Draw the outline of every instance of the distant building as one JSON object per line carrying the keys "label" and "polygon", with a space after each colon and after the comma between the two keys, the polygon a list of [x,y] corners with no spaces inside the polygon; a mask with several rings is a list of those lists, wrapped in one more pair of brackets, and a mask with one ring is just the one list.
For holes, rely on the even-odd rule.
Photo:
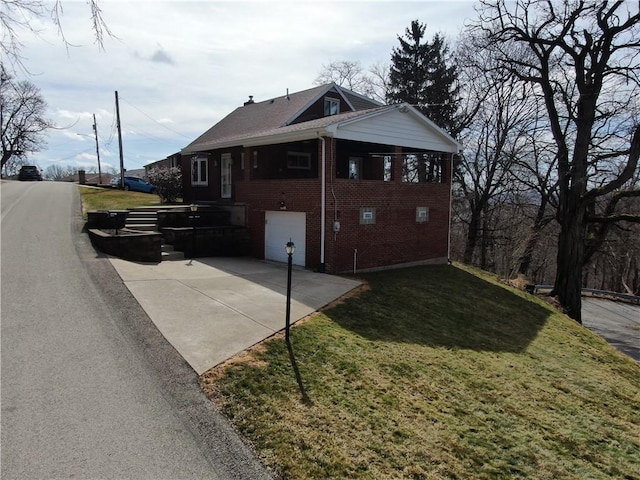
{"label": "distant building", "polygon": [[164,159],[153,162],[144,166],[145,172],[145,176],[147,176],[149,171],[154,168],[169,168],[174,167],[181,168],[181,155],[179,152],[173,154],[169,156]]}

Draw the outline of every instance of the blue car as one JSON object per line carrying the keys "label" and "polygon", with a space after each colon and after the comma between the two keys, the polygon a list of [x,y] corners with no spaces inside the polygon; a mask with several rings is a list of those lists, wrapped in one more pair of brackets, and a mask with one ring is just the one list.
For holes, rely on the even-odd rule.
{"label": "blue car", "polygon": [[[153,194],[157,193],[157,187],[149,183],[143,179],[138,177],[128,176],[124,176],[124,190],[131,191],[135,191],[145,193],[149,193]],[[111,179],[110,185],[114,188],[120,188],[120,177],[115,177]]]}

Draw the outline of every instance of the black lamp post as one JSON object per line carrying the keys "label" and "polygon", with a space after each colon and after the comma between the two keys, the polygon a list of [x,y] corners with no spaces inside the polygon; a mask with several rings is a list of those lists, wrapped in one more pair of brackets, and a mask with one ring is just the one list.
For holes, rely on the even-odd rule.
{"label": "black lamp post", "polygon": [[287,289],[286,319],[285,330],[285,338],[287,343],[289,342],[290,334],[290,315],[291,293],[292,264],[292,256],[295,251],[295,245],[290,239],[285,246],[285,250],[288,256],[288,266]]}
{"label": "black lamp post", "polygon": [[198,206],[197,204],[193,203],[190,206],[191,213],[192,227],[192,249],[190,257],[191,257],[190,263],[195,256],[196,238],[195,234],[196,230],[196,218],[197,218],[195,214],[197,212]]}

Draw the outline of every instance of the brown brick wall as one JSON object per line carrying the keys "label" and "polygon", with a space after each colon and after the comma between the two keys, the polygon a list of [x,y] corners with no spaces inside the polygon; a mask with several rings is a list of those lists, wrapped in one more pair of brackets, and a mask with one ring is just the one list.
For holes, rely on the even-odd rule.
{"label": "brown brick wall", "polygon": [[[353,270],[354,250],[357,250],[357,270],[447,258],[449,212],[449,168],[445,169],[446,183],[405,184],[400,181],[402,165],[399,161],[393,163],[394,181],[335,179],[335,139],[326,139],[326,225],[325,270],[330,273],[349,271]],[[287,211],[306,212],[307,224],[306,267],[320,269],[321,178],[269,180],[251,179],[252,159],[251,149],[246,149],[244,174],[240,171],[239,152],[234,151],[234,202],[247,204],[247,224],[251,232],[252,254],[258,258],[264,258],[265,211],[280,210],[280,202],[285,201]],[[360,225],[360,211],[362,207],[376,208],[376,223],[371,225]],[[416,223],[416,210],[418,206],[429,208],[429,221],[424,223]],[[321,142],[317,141],[317,169],[321,173]],[[333,233],[334,218],[340,222],[340,232]],[[220,178],[210,164],[210,179]],[[215,152],[211,159],[219,159],[219,153]],[[185,182],[185,189],[189,190],[190,182]],[[213,194],[212,188],[210,180],[209,194]]]}

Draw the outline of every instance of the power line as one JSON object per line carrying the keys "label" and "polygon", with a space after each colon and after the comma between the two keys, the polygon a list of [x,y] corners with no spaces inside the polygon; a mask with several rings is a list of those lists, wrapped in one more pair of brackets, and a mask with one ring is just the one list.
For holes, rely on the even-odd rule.
{"label": "power line", "polygon": [[191,140],[191,137],[189,137],[168,127],[162,123],[161,123],[153,118],[124,98],[120,97],[120,98],[135,109],[148,118],[154,122],[167,130],[180,136],[187,139]]}

